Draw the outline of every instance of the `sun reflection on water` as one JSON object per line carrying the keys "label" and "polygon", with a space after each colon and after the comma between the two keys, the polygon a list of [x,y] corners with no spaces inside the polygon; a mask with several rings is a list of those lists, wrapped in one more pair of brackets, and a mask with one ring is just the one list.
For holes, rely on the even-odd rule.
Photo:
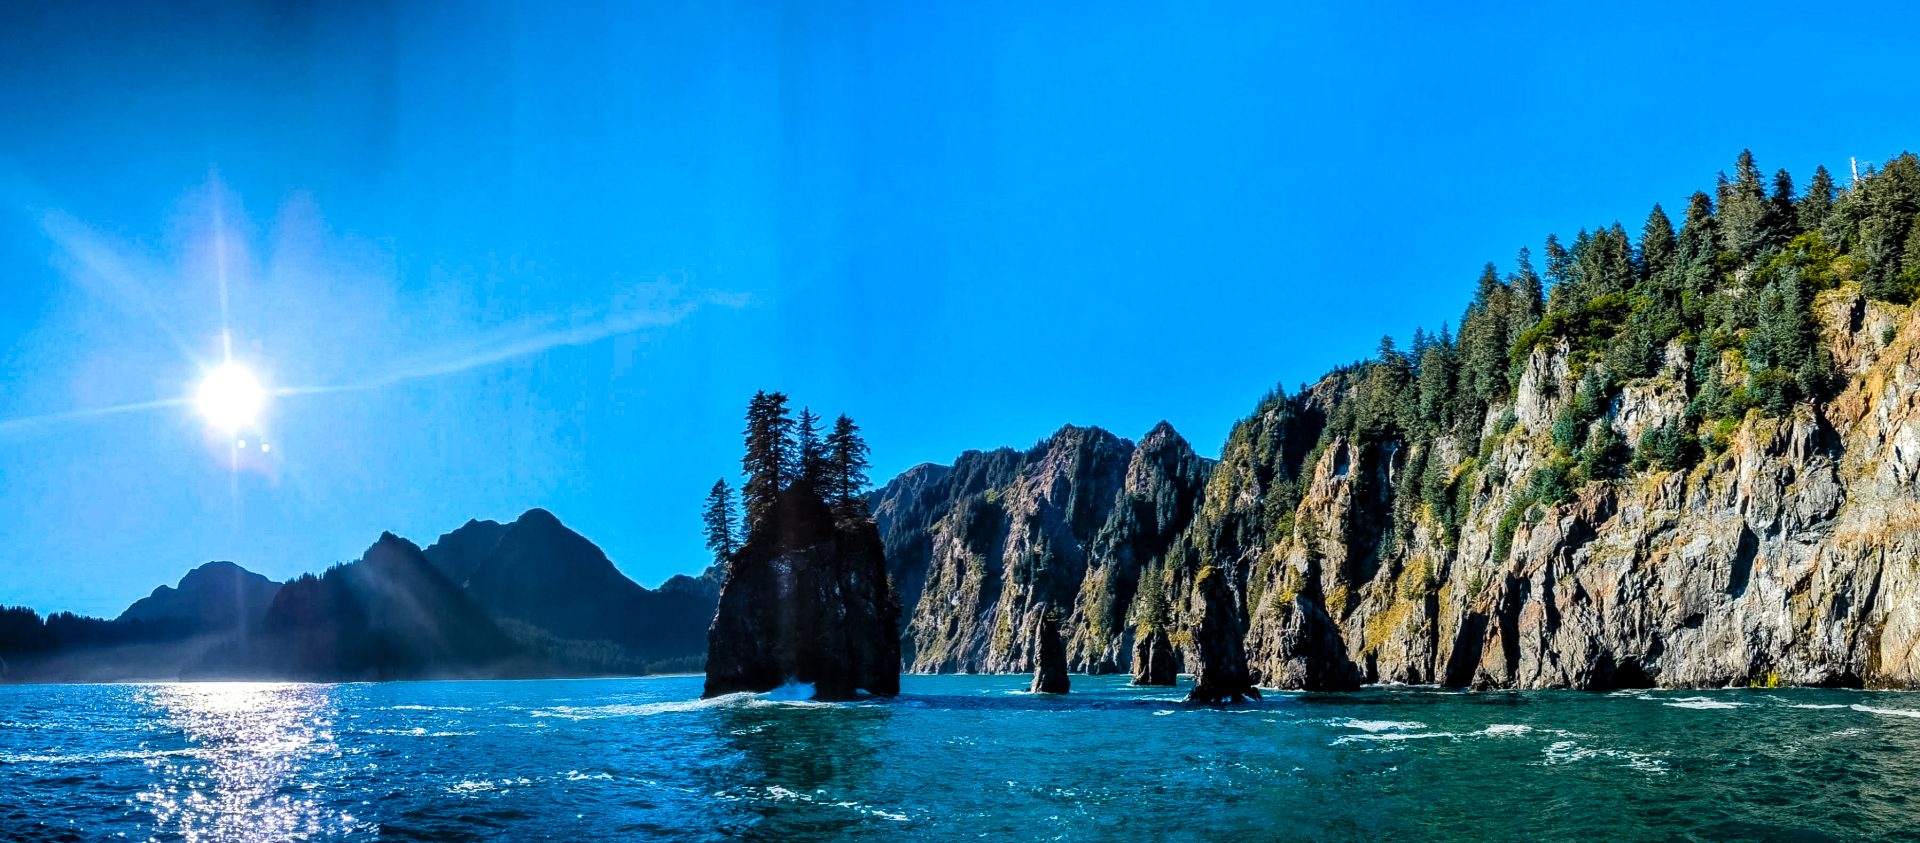
{"label": "sun reflection on water", "polygon": [[182,683],[148,686],[137,697],[153,714],[157,735],[147,743],[151,749],[185,749],[179,754],[158,755],[147,762],[156,775],[154,784],[136,798],[153,814],[157,830],[190,843],[205,841],[307,839],[342,835],[366,828],[361,821],[322,802],[307,768],[310,761],[339,755],[332,728],[338,706],[332,686],[266,683]]}

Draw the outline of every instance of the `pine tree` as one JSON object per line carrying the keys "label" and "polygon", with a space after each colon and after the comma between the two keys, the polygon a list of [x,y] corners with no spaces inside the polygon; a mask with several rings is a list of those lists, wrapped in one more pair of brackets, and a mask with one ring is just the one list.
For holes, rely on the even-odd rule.
{"label": "pine tree", "polygon": [[810,411],[810,407],[803,406],[795,425],[796,443],[794,454],[794,464],[789,471],[791,477],[804,488],[810,490],[819,490],[825,477],[826,450],[821,437],[821,419]]}
{"label": "pine tree", "polygon": [[1454,381],[1455,377],[1453,355],[1443,326],[1441,339],[1429,342],[1420,356],[1417,379],[1418,393],[1418,415],[1425,429],[1435,433],[1446,430],[1452,426],[1451,410],[1454,403]]}
{"label": "pine tree", "polygon": [[713,552],[715,563],[725,563],[738,548],[735,523],[736,516],[732,491],[723,477],[715,482],[709,493],[703,512],[707,547]]}
{"label": "pine tree", "polygon": [[790,481],[788,471],[794,450],[792,439],[793,419],[788,415],[787,398],[783,393],[760,391],[749,402],[745,434],[745,450],[742,463],[746,480],[742,488],[746,540],[750,541],[770,528],[779,495]]}
{"label": "pine tree", "polygon": [[1458,381],[1456,418],[1470,422],[1481,414],[1487,404],[1504,396],[1508,389],[1508,360],[1513,338],[1508,335],[1510,290],[1498,277],[1496,268],[1489,262],[1481,274],[1473,301],[1462,318],[1458,346]]}
{"label": "pine tree", "polygon": [[1559,242],[1557,235],[1549,234],[1545,240],[1544,251],[1546,261],[1545,272],[1550,288],[1557,288],[1569,282],[1572,265],[1572,256]]}
{"label": "pine tree", "polygon": [[1660,205],[1656,203],[1651,210],[1644,226],[1639,251],[1640,276],[1643,281],[1659,277],[1670,271],[1674,263],[1676,247],[1675,235],[1671,221]]}
{"label": "pine tree", "polygon": [[1834,202],[1834,182],[1824,165],[1817,167],[1805,193],[1798,202],[1796,209],[1797,225],[1801,231],[1819,231],[1832,210]]}
{"label": "pine tree", "polygon": [[1540,320],[1544,311],[1544,299],[1542,283],[1532,264],[1530,250],[1522,246],[1516,258],[1516,272],[1509,278],[1507,333],[1508,338],[1516,338],[1530,329]]}
{"label": "pine tree", "polygon": [[828,481],[825,489],[834,504],[844,507],[851,507],[864,500],[863,496],[869,482],[867,474],[870,449],[860,435],[859,428],[849,416],[842,414],[836,419],[833,429],[825,439]]}
{"label": "pine tree", "polygon": [[1690,197],[1684,223],[1676,244],[1675,259],[1685,316],[1690,322],[1699,322],[1704,311],[1704,297],[1719,287],[1718,259],[1721,248],[1721,235],[1711,198],[1704,193],[1697,192]]}
{"label": "pine tree", "polygon": [[1792,177],[1788,170],[1782,168],[1776,172],[1770,197],[1767,218],[1765,248],[1772,249],[1784,246],[1794,235],[1797,229],[1797,205]]}
{"label": "pine tree", "polygon": [[1768,237],[1767,225],[1769,208],[1762,183],[1761,175],[1750,150],[1743,150],[1737,160],[1734,179],[1729,180],[1722,173],[1718,192],[1719,218],[1728,248],[1750,261],[1759,254]]}

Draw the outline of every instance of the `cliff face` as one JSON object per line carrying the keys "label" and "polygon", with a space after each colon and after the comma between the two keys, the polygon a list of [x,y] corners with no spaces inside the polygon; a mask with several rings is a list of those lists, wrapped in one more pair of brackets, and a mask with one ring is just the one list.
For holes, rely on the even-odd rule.
{"label": "cliff face", "polygon": [[919,467],[874,493],[872,503],[912,620],[904,632],[907,666],[915,672],[1027,672],[1036,669],[1035,637],[1030,634],[1048,606],[1071,607],[1060,624],[1070,670],[1106,674],[1124,670],[1131,659],[1135,634],[1130,615],[1142,569],[1159,564],[1171,538],[1185,529],[1211,468],[1164,422],[1136,446],[1097,428],[1066,427],[1029,451],[968,452],[949,470]]}
{"label": "cliff face", "polygon": [[[1338,686],[1358,682],[1433,682],[1485,688],[1709,687],[1757,684],[1915,686],[1920,672],[1910,653],[1920,641],[1920,488],[1920,325],[1904,311],[1842,290],[1826,294],[1820,304],[1825,343],[1850,382],[1832,402],[1797,405],[1782,419],[1751,413],[1729,433],[1725,450],[1686,471],[1639,470],[1613,481],[1588,484],[1563,504],[1526,503],[1522,488],[1551,455],[1550,426],[1577,388],[1564,345],[1533,349],[1511,406],[1492,408],[1482,449],[1443,438],[1419,451],[1399,442],[1334,442],[1314,461],[1291,532],[1277,539],[1250,587],[1249,658],[1266,683],[1290,687]],[[1435,459],[1462,487],[1468,505],[1456,540],[1432,514],[1419,511],[1391,541],[1377,514],[1392,509],[1410,461]],[[1680,416],[1688,399],[1674,374],[1690,363],[1675,344],[1660,375],[1630,383],[1596,425],[1611,425],[1633,443],[1638,432]]]}
{"label": "cliff face", "polygon": [[[1920,323],[1908,308],[1868,300],[1849,285],[1823,293],[1816,306],[1824,346],[1847,381],[1829,401],[1799,404],[1775,418],[1756,411],[1723,426],[1724,445],[1685,471],[1641,463],[1543,504],[1528,486],[1555,458],[1552,429],[1582,383],[1566,344],[1548,341],[1520,360],[1514,398],[1489,408],[1477,438],[1443,435],[1427,441],[1323,435],[1328,417],[1356,395],[1353,370],[1336,373],[1299,396],[1269,398],[1233,430],[1218,465],[1198,458],[1164,426],[1134,447],[1099,430],[1068,428],[1017,459],[998,451],[996,481],[951,491],[937,466],[875,494],[918,518],[883,520],[889,547],[925,547],[921,557],[895,560],[924,585],[909,606],[912,671],[1032,671],[1031,612],[1047,603],[1074,607],[1062,625],[1072,670],[1098,673],[1156,661],[1133,653],[1137,637],[1165,635],[1180,670],[1205,671],[1204,639],[1234,638],[1253,678],[1271,688],[1341,688],[1376,682],[1433,683],[1486,688],[1706,687],[1769,684],[1920,687],[1920,414]],[[1689,352],[1675,342],[1654,376],[1629,380],[1584,434],[1606,425],[1624,441],[1622,461],[1635,457],[1643,434],[1684,417]],[[1437,513],[1419,492],[1422,481],[1439,485],[1454,511]],[[1206,578],[1217,577],[1225,592],[1208,597]]]}

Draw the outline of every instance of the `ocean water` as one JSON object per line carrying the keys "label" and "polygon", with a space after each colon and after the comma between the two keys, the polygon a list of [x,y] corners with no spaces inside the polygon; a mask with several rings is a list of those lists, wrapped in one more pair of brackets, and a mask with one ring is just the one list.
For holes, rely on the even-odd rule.
{"label": "ocean water", "polygon": [[897,700],[834,705],[746,694],[701,702],[697,676],[623,680],[356,684],[210,684],[0,687],[0,840],[1149,840],[1914,840],[1920,829],[1920,694],[1806,690],[1474,693],[1403,687],[1346,694],[1274,694],[1263,704],[1218,709],[1185,707],[1174,689],[1132,689],[1119,677],[1076,677],[1070,697],[1028,696],[1025,677],[905,677]]}

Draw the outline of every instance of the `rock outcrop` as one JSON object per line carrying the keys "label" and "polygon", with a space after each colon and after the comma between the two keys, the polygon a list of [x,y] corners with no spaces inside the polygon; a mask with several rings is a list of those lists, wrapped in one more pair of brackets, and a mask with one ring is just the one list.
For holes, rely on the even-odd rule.
{"label": "rock outcrop", "polygon": [[897,695],[900,670],[899,607],[890,588],[883,543],[871,518],[838,516],[816,499],[802,494],[782,493],[779,535],[752,540],[730,558],[709,635],[704,696],[769,691],[791,682],[812,685],[815,700],[850,700],[864,694]]}
{"label": "rock outcrop", "polygon": [[1261,698],[1249,671],[1243,643],[1243,635],[1230,585],[1221,569],[1209,567],[1200,572],[1196,582],[1194,613],[1197,619],[1194,635],[1198,656],[1194,671],[1195,686],[1188,694],[1187,701],[1208,704],[1234,703]]}
{"label": "rock outcrop", "polygon": [[1070,681],[1067,672],[1065,645],[1061,636],[1059,615],[1055,612],[1043,609],[1035,624],[1037,663],[1034,677],[1030,690],[1034,693],[1065,694],[1070,691]]}
{"label": "rock outcrop", "polygon": [[1178,666],[1166,632],[1160,628],[1153,628],[1138,640],[1135,645],[1131,673],[1133,686],[1174,686],[1178,679]]}

